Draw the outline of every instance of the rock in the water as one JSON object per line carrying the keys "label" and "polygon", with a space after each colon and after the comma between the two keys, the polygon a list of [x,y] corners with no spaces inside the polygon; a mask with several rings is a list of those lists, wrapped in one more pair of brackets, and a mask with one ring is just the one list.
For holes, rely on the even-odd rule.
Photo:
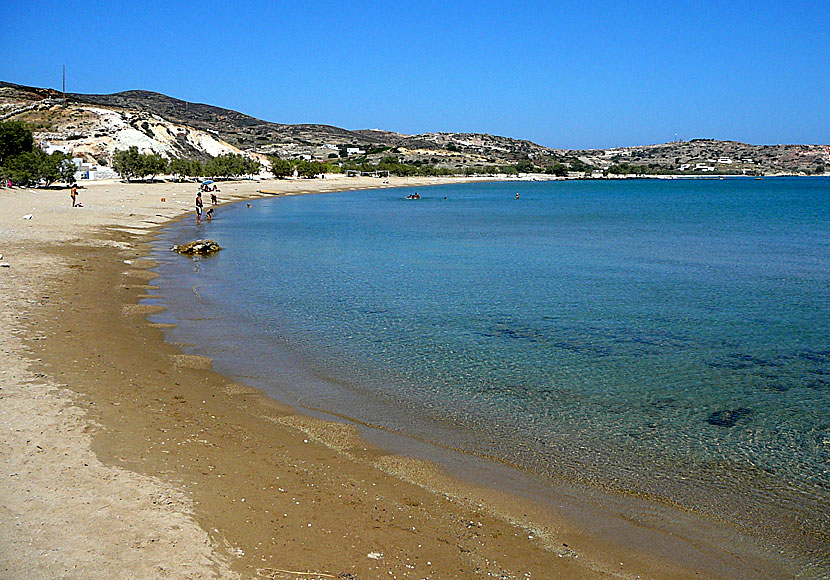
{"label": "rock in the water", "polygon": [[736,409],[727,409],[715,412],[712,413],[707,420],[709,424],[717,426],[730,427],[734,426],[738,421],[752,414],[752,411],[747,408],[741,407]]}
{"label": "rock in the water", "polygon": [[222,249],[216,241],[205,239],[200,239],[178,246],[173,246],[172,250],[184,255],[204,255],[216,252]]}

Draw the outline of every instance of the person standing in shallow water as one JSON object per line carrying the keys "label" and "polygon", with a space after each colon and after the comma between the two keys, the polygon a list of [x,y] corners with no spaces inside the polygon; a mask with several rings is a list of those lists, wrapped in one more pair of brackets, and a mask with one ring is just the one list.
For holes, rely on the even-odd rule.
{"label": "person standing in shallow water", "polygon": [[201,190],[197,194],[195,203],[196,207],[196,221],[197,225],[200,224],[202,212],[203,204],[201,196]]}

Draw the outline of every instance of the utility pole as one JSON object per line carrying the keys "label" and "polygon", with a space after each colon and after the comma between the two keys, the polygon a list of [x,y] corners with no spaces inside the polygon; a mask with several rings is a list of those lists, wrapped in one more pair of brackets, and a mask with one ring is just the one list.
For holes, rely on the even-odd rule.
{"label": "utility pole", "polygon": [[65,86],[65,63],[62,67],[63,73],[62,88],[64,103],[66,99]]}

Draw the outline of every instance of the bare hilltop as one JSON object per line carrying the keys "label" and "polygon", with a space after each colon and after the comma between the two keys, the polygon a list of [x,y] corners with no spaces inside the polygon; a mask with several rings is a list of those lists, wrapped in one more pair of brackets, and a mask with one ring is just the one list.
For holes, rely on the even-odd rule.
{"label": "bare hilltop", "polygon": [[667,174],[734,174],[739,175],[822,174],[830,168],[830,146],[819,144],[752,145],[735,141],[696,139],[651,145],[583,150],[552,149],[529,141],[480,133],[427,133],[413,136],[382,130],[349,130],[325,124],[282,124],[258,119],[236,111],[199,103],[192,103],[150,91],[137,90],[105,95],[77,94],[0,82],[0,120],[22,120],[32,127],[37,139],[61,148],[89,164],[107,166],[116,150],[136,146],[143,152],[156,152],[167,158],[204,159],[224,153],[246,153],[264,160],[266,155],[323,162],[375,164],[393,154],[399,163],[483,174],[514,168],[521,172],[543,172],[574,177],[589,176]]}

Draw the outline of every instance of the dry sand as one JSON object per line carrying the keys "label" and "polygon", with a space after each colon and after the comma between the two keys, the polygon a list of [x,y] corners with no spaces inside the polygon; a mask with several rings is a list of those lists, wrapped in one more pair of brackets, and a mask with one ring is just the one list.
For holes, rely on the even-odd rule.
{"label": "dry sand", "polygon": [[[365,444],[353,426],[312,419],[211,371],[210,359],[183,355],[144,317],[153,308],[138,303],[153,292],[151,264],[141,257],[153,228],[192,210],[196,184],[87,183],[77,199],[85,206],[72,209],[68,190],[0,190],[0,251],[9,267],[0,268],[0,291],[5,298],[0,329],[0,578],[627,578],[788,578],[773,560],[759,559],[752,543],[709,522],[691,522],[663,506],[638,506],[638,516],[602,517],[603,534],[575,526],[549,506],[457,481],[425,462],[384,453]],[[385,186],[379,179],[343,177],[323,180],[219,183],[221,202],[261,197],[260,189],[286,194]],[[391,179],[391,185],[447,183],[447,179]]]}

